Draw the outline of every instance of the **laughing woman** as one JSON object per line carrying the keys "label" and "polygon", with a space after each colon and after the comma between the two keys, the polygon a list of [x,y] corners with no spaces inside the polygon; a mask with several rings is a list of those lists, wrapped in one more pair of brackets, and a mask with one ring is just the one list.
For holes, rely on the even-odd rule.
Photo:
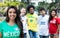
{"label": "laughing woman", "polygon": [[50,38],[59,38],[59,35],[58,34],[60,30],[60,18],[57,17],[57,13],[55,9],[51,10],[51,11],[49,19],[49,28]]}
{"label": "laughing woman", "polygon": [[0,38],[23,38],[23,28],[22,24],[20,20],[19,14],[17,8],[13,6],[9,6],[11,7],[8,7],[6,14],[6,18],[4,21],[3,20],[1,24],[0,22]]}

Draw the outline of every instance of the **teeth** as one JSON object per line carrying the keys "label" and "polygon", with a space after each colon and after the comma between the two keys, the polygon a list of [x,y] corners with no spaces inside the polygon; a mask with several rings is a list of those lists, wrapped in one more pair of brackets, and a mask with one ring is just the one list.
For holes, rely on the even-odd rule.
{"label": "teeth", "polygon": [[14,17],[13,15],[12,17]]}

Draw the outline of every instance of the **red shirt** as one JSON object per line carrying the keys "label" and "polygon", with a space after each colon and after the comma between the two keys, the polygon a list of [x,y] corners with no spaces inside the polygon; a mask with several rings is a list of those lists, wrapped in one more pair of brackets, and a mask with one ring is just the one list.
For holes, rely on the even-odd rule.
{"label": "red shirt", "polygon": [[58,28],[58,24],[60,24],[60,18],[54,18],[50,21],[49,28],[49,33],[51,34],[55,34],[56,33]]}

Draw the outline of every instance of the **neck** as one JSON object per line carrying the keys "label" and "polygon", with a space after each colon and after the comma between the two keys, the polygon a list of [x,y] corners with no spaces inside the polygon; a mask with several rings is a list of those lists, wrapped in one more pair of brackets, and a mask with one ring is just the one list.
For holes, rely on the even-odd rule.
{"label": "neck", "polygon": [[33,13],[29,13],[32,15],[33,15]]}
{"label": "neck", "polygon": [[44,15],[46,14],[42,15],[42,16],[46,16]]}
{"label": "neck", "polygon": [[11,20],[8,22],[10,25],[14,25],[15,21],[13,20]]}
{"label": "neck", "polygon": [[26,15],[22,15],[20,16],[24,16]]}

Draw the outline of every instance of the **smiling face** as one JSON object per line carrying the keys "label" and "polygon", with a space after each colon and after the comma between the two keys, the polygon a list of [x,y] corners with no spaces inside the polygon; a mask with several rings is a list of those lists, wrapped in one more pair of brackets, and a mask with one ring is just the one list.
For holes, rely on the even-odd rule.
{"label": "smiling face", "polygon": [[51,14],[53,18],[55,16],[56,16],[55,10],[54,12],[53,10]]}
{"label": "smiling face", "polygon": [[15,20],[16,16],[16,12],[14,8],[10,8],[8,11],[8,14],[9,20]]}
{"label": "smiling face", "polygon": [[45,15],[46,11],[45,13],[45,10],[42,10],[41,13],[41,15]]}
{"label": "smiling face", "polygon": [[23,17],[26,13],[26,10],[27,9],[23,8],[21,10],[21,14]]}
{"label": "smiling face", "polygon": [[30,13],[34,13],[34,8],[32,7],[29,9]]}

